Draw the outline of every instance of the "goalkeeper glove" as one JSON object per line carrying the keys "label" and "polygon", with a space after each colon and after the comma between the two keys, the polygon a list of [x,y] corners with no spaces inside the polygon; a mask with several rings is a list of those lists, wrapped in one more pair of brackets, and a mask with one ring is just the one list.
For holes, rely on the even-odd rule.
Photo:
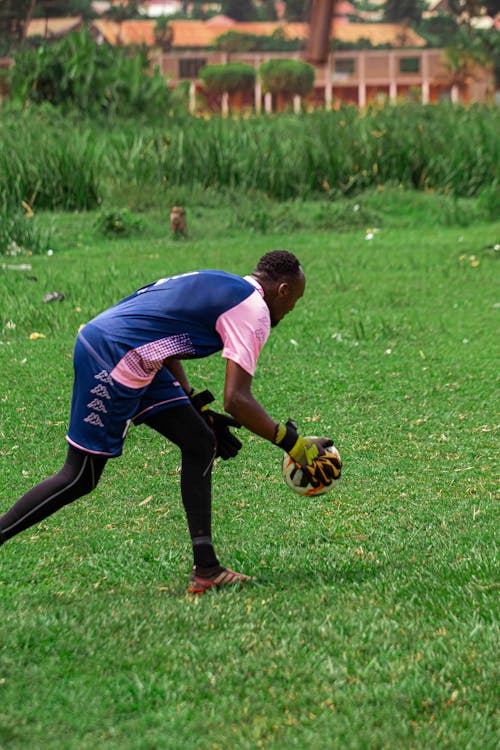
{"label": "goalkeeper glove", "polygon": [[297,431],[297,425],[293,420],[289,419],[285,425],[278,424],[276,430],[275,443],[285,450],[289,454],[293,460],[303,468],[312,464],[313,460],[324,454],[324,448],[333,445],[333,441],[327,438],[304,438],[300,436]]}
{"label": "goalkeeper glove", "polygon": [[304,438],[298,435],[296,423],[291,419],[285,424],[277,424],[275,443],[284,449],[290,456],[302,469],[313,486],[319,486],[319,484],[329,485],[333,481],[340,477],[342,464],[340,458],[325,455],[325,448],[332,446],[334,442],[328,438]]}
{"label": "goalkeeper glove", "polygon": [[211,392],[207,390],[196,394],[193,389],[189,395],[191,402],[194,407],[200,414],[215,434],[216,442],[217,446],[216,451],[216,457],[220,457],[224,460],[235,457],[242,446],[241,441],[229,431],[229,427],[234,427],[239,428],[240,424],[231,417],[215,412],[208,408],[208,404],[214,401],[215,399]]}
{"label": "goalkeeper glove", "polygon": [[339,456],[330,455],[321,455],[312,461],[310,466],[303,467],[303,471],[307,476],[312,486],[315,487],[321,485],[328,486],[335,480],[339,479],[341,475],[342,462]]}

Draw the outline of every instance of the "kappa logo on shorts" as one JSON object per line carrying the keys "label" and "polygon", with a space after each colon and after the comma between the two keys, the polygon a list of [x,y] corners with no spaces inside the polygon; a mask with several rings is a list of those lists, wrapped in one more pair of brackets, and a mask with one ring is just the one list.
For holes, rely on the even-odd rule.
{"label": "kappa logo on shorts", "polygon": [[111,385],[113,382],[107,371],[103,370],[102,371],[94,376],[94,379],[100,381],[109,385]]}
{"label": "kappa logo on shorts", "polygon": [[104,427],[104,425],[98,414],[95,413],[95,412],[91,412],[83,421],[85,422],[99,427]]}
{"label": "kappa logo on shorts", "polygon": [[89,390],[92,394],[108,400],[112,399],[111,398],[111,396],[106,386],[100,384]]}
{"label": "kappa logo on shorts", "polygon": [[96,411],[103,413],[107,413],[107,410],[102,400],[96,398],[89,403],[88,402],[87,407],[95,410]]}

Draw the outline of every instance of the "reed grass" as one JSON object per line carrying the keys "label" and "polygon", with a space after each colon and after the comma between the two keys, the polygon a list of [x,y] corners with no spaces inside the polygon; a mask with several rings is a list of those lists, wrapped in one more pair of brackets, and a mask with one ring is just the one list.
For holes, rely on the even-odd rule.
{"label": "reed grass", "polygon": [[490,204],[498,204],[500,149],[500,112],[484,107],[426,106],[411,104],[359,111],[354,107],[299,116],[288,115],[256,118],[183,118],[149,126],[128,121],[107,130],[91,122],[63,118],[47,109],[4,115],[0,118],[0,203],[13,206],[24,200],[42,209],[88,209],[109,198],[121,183],[134,184],[157,191],[178,186],[259,191],[276,200],[324,196],[333,200],[340,195],[355,195],[369,188],[391,184],[421,190],[441,192],[458,198],[476,196],[487,190]]}

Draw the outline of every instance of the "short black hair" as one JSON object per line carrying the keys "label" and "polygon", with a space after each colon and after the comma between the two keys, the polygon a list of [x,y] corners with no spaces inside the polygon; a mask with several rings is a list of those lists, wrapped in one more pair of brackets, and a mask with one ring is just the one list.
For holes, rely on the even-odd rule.
{"label": "short black hair", "polygon": [[299,260],[291,252],[284,250],[274,250],[264,255],[259,261],[255,270],[256,274],[267,277],[273,281],[277,281],[284,277],[289,278],[297,278],[301,272],[301,266]]}

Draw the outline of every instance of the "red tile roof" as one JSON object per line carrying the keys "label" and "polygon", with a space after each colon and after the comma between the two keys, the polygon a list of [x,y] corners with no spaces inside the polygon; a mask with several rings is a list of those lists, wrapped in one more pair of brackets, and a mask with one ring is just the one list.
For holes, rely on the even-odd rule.
{"label": "red tile roof", "polygon": [[[306,39],[310,27],[304,23],[258,22],[253,23],[235,22],[228,24],[226,17],[221,17],[219,22],[216,17],[207,22],[192,20],[171,20],[170,24],[174,31],[173,48],[201,48],[213,46],[217,37],[229,31],[259,35],[270,35],[278,29],[282,30],[288,39]],[[424,39],[411,30],[398,24],[385,24],[353,23],[342,25],[332,23],[332,38],[335,33],[340,40],[347,42],[354,42],[360,39],[369,39],[374,45],[391,43],[397,46],[403,46],[402,41],[404,37],[404,46],[420,47],[425,45]],[[99,31],[110,44],[144,44],[154,46],[154,31],[156,20],[125,21],[120,24],[110,21],[100,19],[93,22],[93,27]]]}
{"label": "red tile roof", "polygon": [[82,24],[82,19],[79,15],[74,17],[56,18],[36,18],[31,20],[28,26],[27,35],[30,37],[36,36],[47,37],[62,36],[80,28]]}

